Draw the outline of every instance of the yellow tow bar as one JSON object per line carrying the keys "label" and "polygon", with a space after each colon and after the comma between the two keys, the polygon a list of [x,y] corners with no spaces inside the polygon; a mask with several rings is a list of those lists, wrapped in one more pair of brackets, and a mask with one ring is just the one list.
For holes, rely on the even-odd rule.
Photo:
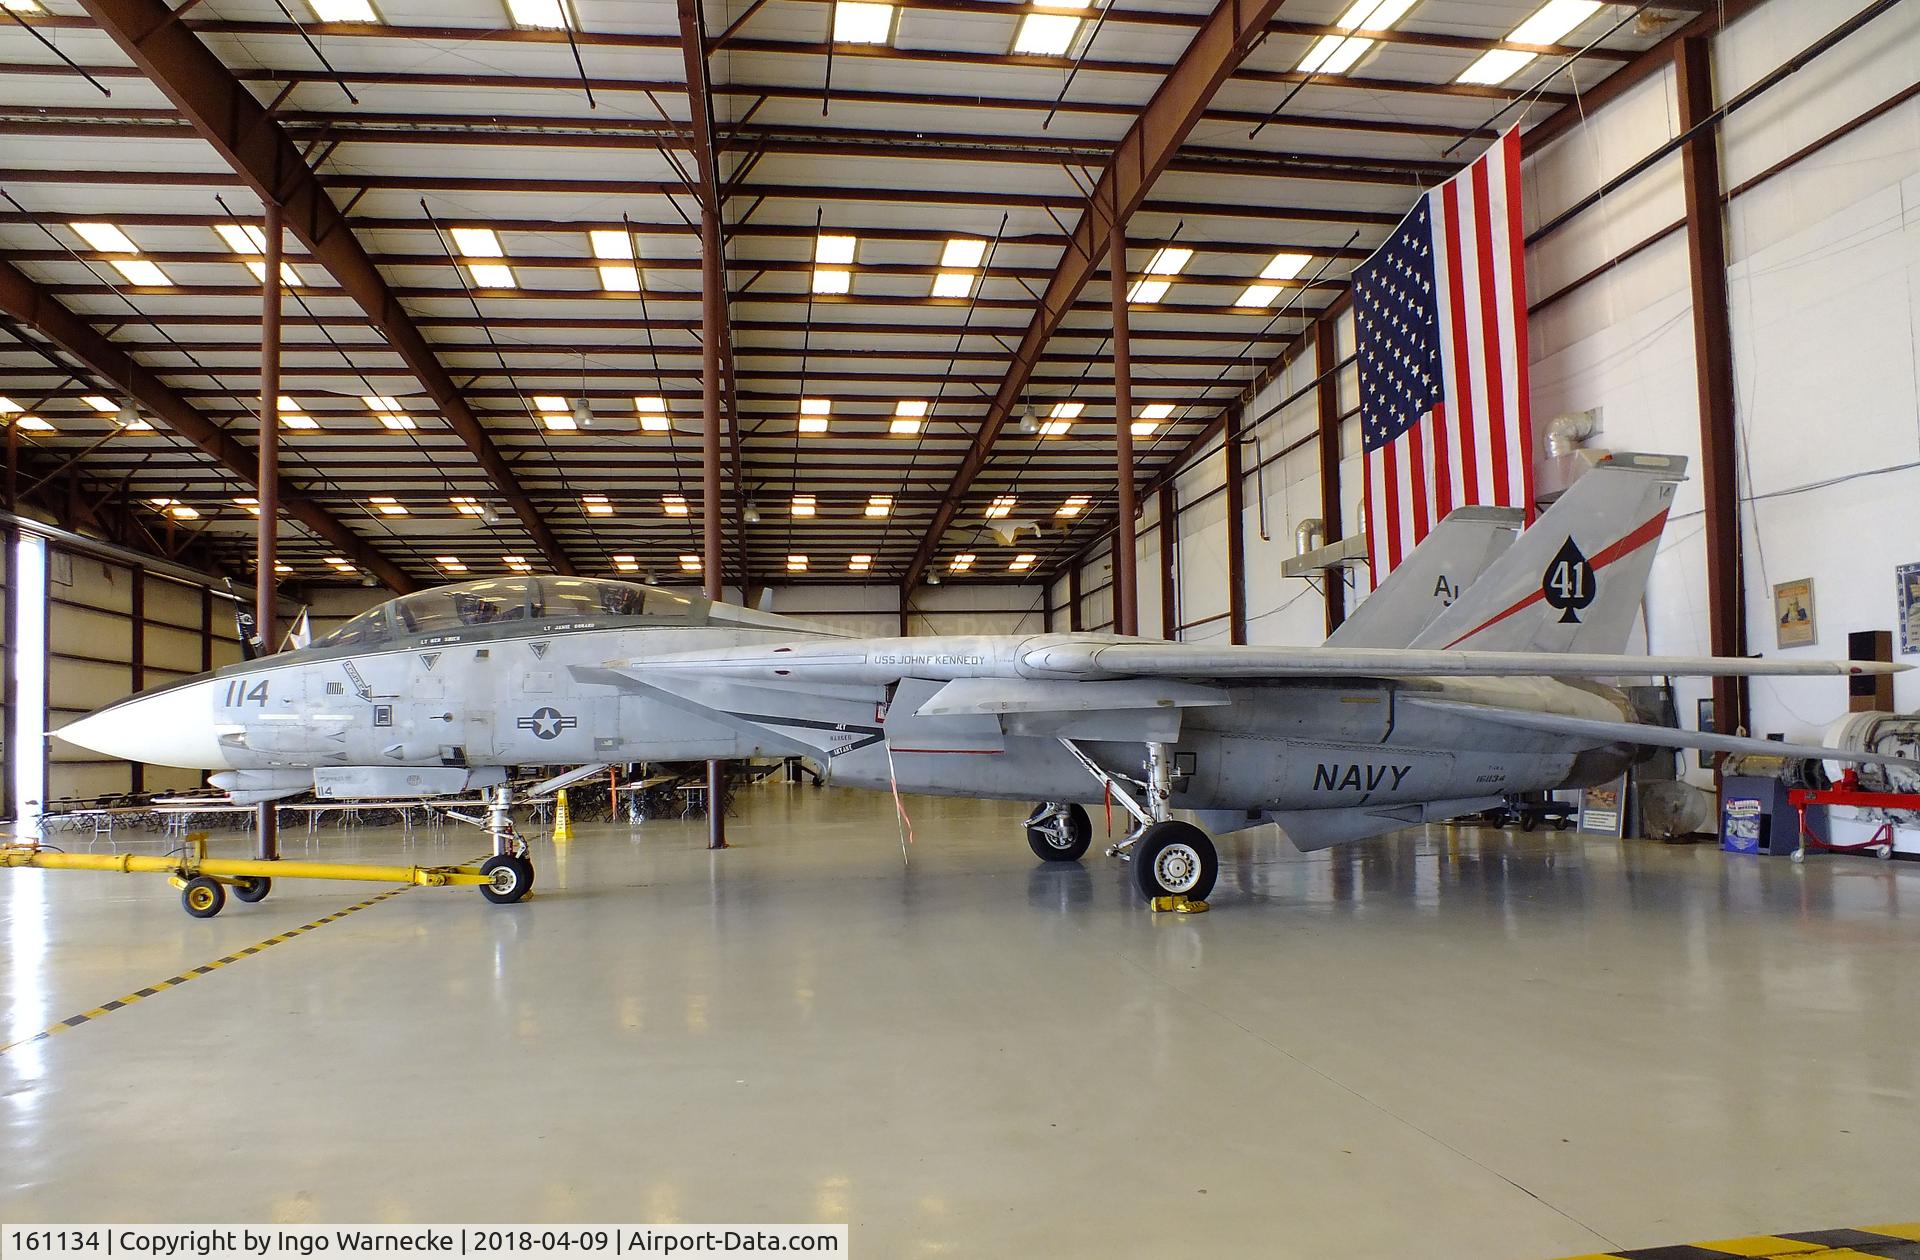
{"label": "yellow tow bar", "polygon": [[490,902],[516,902],[532,888],[532,864],[520,857],[490,858],[481,866],[408,866],[207,857],[205,834],[189,836],[183,851],[163,856],[124,854],[78,854],[48,850],[36,845],[0,844],[0,867],[30,867],[39,869],[164,874],[182,893],[183,906],[194,917],[212,917],[224,906],[229,886],[242,901],[257,902],[265,897],[276,879],[311,879],[397,883],[426,887],[471,886],[480,888]]}

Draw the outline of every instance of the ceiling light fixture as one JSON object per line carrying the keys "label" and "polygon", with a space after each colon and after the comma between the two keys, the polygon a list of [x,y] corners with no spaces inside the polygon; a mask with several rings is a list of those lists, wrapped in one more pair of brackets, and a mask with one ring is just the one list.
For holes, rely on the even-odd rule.
{"label": "ceiling light fixture", "polygon": [[833,41],[839,43],[885,45],[892,41],[896,11],[892,4],[869,2],[865,0],[836,0],[833,11]]}
{"label": "ceiling light fixture", "polygon": [[[1602,9],[1601,0],[1550,0],[1508,34],[1507,43],[1543,45],[1557,44]],[[1458,76],[1456,81],[1471,84],[1496,85],[1504,82],[1536,59],[1537,54],[1511,49],[1490,49]]]}
{"label": "ceiling light fixture", "polygon": [[[1333,75],[1345,74],[1375,43],[1370,39],[1327,34],[1316,41],[1296,69],[1309,74]],[[1364,30],[1377,31],[1390,29],[1414,4],[1417,0],[1356,0],[1335,24],[1344,31]]]}

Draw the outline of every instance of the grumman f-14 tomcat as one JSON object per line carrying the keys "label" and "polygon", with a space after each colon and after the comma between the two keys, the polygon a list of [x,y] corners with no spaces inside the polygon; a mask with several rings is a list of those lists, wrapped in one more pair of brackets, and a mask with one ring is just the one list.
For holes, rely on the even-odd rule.
{"label": "grumman f-14 tomcat", "polygon": [[633,583],[541,575],[470,581],[396,598],[355,618],[309,647],[237,665],[125,699],[64,728],[59,737],[117,758],[204,769],[239,801],[263,801],[310,790],[328,798],[489,792],[493,900],[518,900],[534,871],[509,821],[510,769],[792,755],[819,760],[830,784],[1038,802],[1025,826],[1029,845],[1043,861],[1077,861],[1092,840],[1085,803],[1110,798],[1134,818],[1133,830],[1109,852],[1126,856],[1143,895],[1205,898],[1217,875],[1215,833],[1274,823],[1304,852],[1484,810],[1507,795],[1609,782],[1650,745],[1877,762],[1891,757],[1644,725],[1608,678],[1861,673],[1896,667],[1848,662],[1645,656],[1624,654],[1684,460],[1622,453],[1601,459],[1522,533],[1498,511],[1466,508],[1445,520],[1321,648],[1183,644],[1091,633],[860,638],[796,620]]}

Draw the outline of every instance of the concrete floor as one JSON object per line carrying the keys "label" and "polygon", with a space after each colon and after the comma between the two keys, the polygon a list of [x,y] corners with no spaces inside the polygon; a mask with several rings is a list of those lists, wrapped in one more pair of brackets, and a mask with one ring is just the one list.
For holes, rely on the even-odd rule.
{"label": "concrete floor", "polygon": [[[697,822],[587,828],[564,850],[539,843],[540,888],[525,906],[489,907],[472,891],[416,889],[75,1029],[0,1053],[0,1218],[9,1221],[848,1221],[860,1256],[1200,1254],[1535,1257],[1912,1218],[1920,1068],[1920,866],[1853,858],[1787,861],[1649,844],[1436,829],[1303,858],[1268,830],[1229,840],[1211,915],[1150,916],[1115,861],[1043,869],[1017,836],[1017,806],[915,799],[909,863],[884,796],[768,784],[743,793],[732,852],[707,854]],[[190,921],[160,878],[0,871],[0,1044],[365,898],[362,886],[295,883],[210,921]],[[395,832],[325,832],[323,851],[347,859],[455,861],[484,848],[465,829],[405,848]]]}

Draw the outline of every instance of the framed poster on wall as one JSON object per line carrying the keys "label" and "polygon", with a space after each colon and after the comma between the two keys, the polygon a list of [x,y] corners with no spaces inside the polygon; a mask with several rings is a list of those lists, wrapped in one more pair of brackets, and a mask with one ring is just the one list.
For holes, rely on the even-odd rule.
{"label": "framed poster on wall", "polygon": [[1896,567],[1899,649],[1902,654],[1920,653],[1920,563],[1915,563]]}
{"label": "framed poster on wall", "polygon": [[1812,579],[1807,578],[1774,585],[1776,644],[1780,649],[1812,645],[1818,640],[1814,616],[1814,601]]}

